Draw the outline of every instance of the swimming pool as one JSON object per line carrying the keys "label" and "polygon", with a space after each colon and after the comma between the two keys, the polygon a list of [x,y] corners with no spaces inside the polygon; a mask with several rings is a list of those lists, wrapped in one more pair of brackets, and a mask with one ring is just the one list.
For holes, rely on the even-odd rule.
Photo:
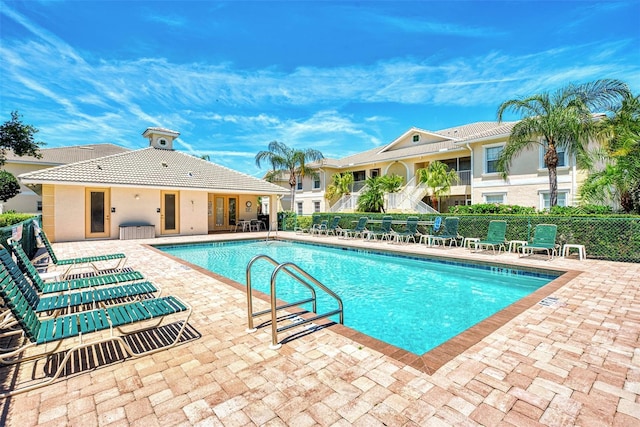
{"label": "swimming pool", "polygon": [[[157,246],[160,250],[246,285],[246,266],[255,255],[265,254],[280,262],[293,262],[338,294],[343,300],[345,325],[378,339],[419,355],[426,352],[541,287],[557,277],[552,274],[506,268],[420,258],[359,249],[340,248],[306,243],[282,241],[269,242],[259,241],[237,241],[165,246]],[[277,282],[278,298],[287,301],[297,301],[309,296],[308,292],[285,275],[280,275]],[[252,270],[252,287],[268,294],[273,265],[265,261],[257,261]],[[318,292],[318,314],[337,308],[335,301]]]}

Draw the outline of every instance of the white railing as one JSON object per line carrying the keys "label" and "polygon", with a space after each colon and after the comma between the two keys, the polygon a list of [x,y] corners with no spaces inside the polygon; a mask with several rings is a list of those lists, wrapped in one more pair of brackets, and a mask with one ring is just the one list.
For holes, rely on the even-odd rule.
{"label": "white railing", "polygon": [[330,212],[335,213],[335,212],[352,211],[356,211],[357,206],[360,195],[360,193],[366,188],[366,184],[362,186],[359,186],[359,191],[355,192],[348,195],[344,195],[335,203],[330,207]]}
{"label": "white railing", "polygon": [[398,210],[405,212],[430,213],[438,213],[437,211],[425,203],[421,200],[427,192],[426,184],[422,183],[416,184],[415,175],[403,188],[400,192],[388,194],[387,201],[387,211]]}

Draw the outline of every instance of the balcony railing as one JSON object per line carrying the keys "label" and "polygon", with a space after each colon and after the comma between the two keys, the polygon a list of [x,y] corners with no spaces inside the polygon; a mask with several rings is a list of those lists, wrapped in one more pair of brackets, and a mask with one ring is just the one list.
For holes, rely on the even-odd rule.
{"label": "balcony railing", "polygon": [[471,172],[472,171],[469,170],[465,171],[457,171],[457,173],[459,180],[455,185],[471,185]]}

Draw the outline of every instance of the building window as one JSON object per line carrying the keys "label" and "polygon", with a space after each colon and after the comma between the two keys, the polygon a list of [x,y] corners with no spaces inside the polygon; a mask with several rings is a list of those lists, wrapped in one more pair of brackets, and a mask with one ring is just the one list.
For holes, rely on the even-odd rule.
{"label": "building window", "polygon": [[[550,209],[550,192],[546,191],[540,191],[540,210],[546,210]],[[568,196],[568,191],[557,191],[557,206],[567,206]]]}
{"label": "building window", "polygon": [[502,144],[497,146],[490,146],[484,147],[485,163],[485,173],[498,173],[497,162],[499,157],[504,147]]}
{"label": "building window", "polygon": [[490,193],[488,194],[483,194],[484,202],[488,204],[504,204],[505,202],[506,193]]}
{"label": "building window", "polygon": [[302,190],[303,188],[303,184],[302,180],[298,180],[297,183],[297,190]]}
{"label": "building window", "polygon": [[320,189],[321,184],[320,179],[319,177],[313,179],[313,189]]}
{"label": "building window", "polygon": [[414,134],[412,137],[412,141],[415,142],[419,142],[420,140],[420,135],[418,134]]}
{"label": "building window", "polygon": [[297,202],[297,213],[298,215],[302,215],[303,213],[303,202]]}
{"label": "building window", "polygon": [[318,213],[319,211],[320,213],[320,202],[318,201],[314,201],[314,212]]}
{"label": "building window", "polygon": [[[564,148],[555,148],[558,156],[558,162],[557,167],[564,167],[569,165],[567,153]],[[544,160],[544,155],[546,150],[545,147],[540,147],[540,157],[539,155],[540,160],[539,165],[540,163],[539,169],[547,169]]]}
{"label": "building window", "polygon": [[42,211],[42,201],[37,201],[37,211],[40,212]]}
{"label": "building window", "polygon": [[366,179],[366,174],[364,170],[360,171],[354,171],[353,174],[354,178],[354,182],[363,181],[367,180]]}
{"label": "building window", "polygon": [[372,178],[380,176],[380,169],[378,168],[374,169],[371,169],[370,172],[370,177],[372,177]]}

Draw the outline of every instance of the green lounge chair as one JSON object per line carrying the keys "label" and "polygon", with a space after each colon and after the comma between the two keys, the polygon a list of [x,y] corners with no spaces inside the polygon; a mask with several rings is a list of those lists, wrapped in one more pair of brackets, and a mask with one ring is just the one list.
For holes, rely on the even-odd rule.
{"label": "green lounge chair", "polygon": [[506,221],[500,220],[493,220],[490,221],[486,239],[474,242],[476,253],[480,249],[487,249],[491,247],[494,253],[497,245],[499,254],[501,250],[506,250],[505,243],[506,245],[506,229],[507,225]]}
{"label": "green lounge chair", "polygon": [[320,234],[322,230],[326,230],[328,225],[328,220],[322,220],[316,227],[312,227],[309,232],[311,236],[315,234],[320,235]]}
{"label": "green lounge chair", "polygon": [[368,221],[368,217],[360,217],[356,225],[353,229],[341,229],[341,233],[344,238],[355,238],[359,236],[363,238],[368,231],[366,227]]}
{"label": "green lounge chair", "polygon": [[556,241],[557,229],[557,225],[553,224],[538,224],[535,228],[533,238],[531,242],[524,245],[520,248],[522,255],[520,256],[530,255],[537,251],[545,251],[550,261],[557,253],[557,246]]}
{"label": "green lounge chair", "polygon": [[[42,255],[48,255],[48,265],[63,266],[67,266],[67,269],[63,272],[62,277],[67,277],[72,270],[91,268],[96,275],[101,273],[96,264],[102,262],[115,260],[117,263],[107,270],[113,271],[122,270],[126,260],[126,255],[123,253],[108,254],[91,256],[65,259],[59,259],[56,255],[51,244],[43,230],[39,226],[36,221],[32,221],[34,225],[33,229],[37,239],[43,243],[47,253]],[[33,260],[36,264],[40,263],[40,259],[45,259],[41,256]]]}
{"label": "green lounge chair", "polygon": [[429,236],[429,244],[433,244],[436,245],[440,243],[444,246],[448,241],[450,246],[455,244],[457,247],[457,240],[462,237],[458,234],[459,221],[459,217],[446,217],[443,224],[440,228],[439,232],[435,234]]}
{"label": "green lounge chair", "polygon": [[16,257],[17,263],[20,268],[29,278],[38,291],[44,294],[52,293],[89,288],[143,280],[144,276],[139,271],[130,271],[110,274],[106,274],[89,277],[66,280],[51,282],[45,282],[27,256],[19,242],[8,240],[9,246]]}
{"label": "green lounge chair", "polygon": [[400,231],[394,233],[395,240],[404,243],[408,243],[411,238],[415,244],[416,242],[415,237],[422,235],[417,231],[417,226],[419,219],[418,217],[408,217],[406,221],[406,225],[404,230]]}
{"label": "green lounge chair", "polygon": [[341,218],[340,216],[335,216],[330,224],[326,227],[319,230],[320,235],[324,233],[327,237],[330,233],[336,236],[341,233],[341,228],[339,225]]}
{"label": "green lounge chair", "polygon": [[124,299],[137,298],[144,295],[149,295],[158,291],[156,287],[149,282],[137,282],[124,285],[108,287],[48,296],[39,296],[33,286],[27,279],[19,267],[14,261],[7,249],[0,245],[0,264],[8,271],[12,278],[36,313],[49,312],[49,314],[54,316],[58,314],[57,312],[63,309],[69,309],[72,307],[78,307],[90,304],[103,303],[110,301],[123,301]]}
{"label": "green lounge chair", "polygon": [[367,235],[370,239],[372,236],[375,241],[379,237],[381,241],[387,240],[390,241],[392,237],[394,232],[392,228],[392,224],[393,216],[384,216],[382,220],[380,229],[368,231]]}
{"label": "green lounge chair", "polygon": [[[121,348],[130,356],[137,357],[154,353],[176,345],[181,339],[192,311],[191,307],[176,297],[170,296],[148,299],[136,302],[74,313],[43,320],[39,318],[6,269],[0,267],[0,296],[20,327],[25,339],[15,350],[0,353],[0,364],[10,364],[45,358],[57,351],[64,343],[66,349],[56,371],[45,375],[43,380],[36,383],[29,382],[21,386],[12,386],[13,388],[0,394],[0,399],[39,388],[55,381],[65,370],[71,356],[78,351],[88,347],[103,345],[109,342],[119,343]],[[134,350],[126,338],[130,334],[159,327],[165,320],[179,314],[185,316],[174,336],[163,336],[164,345],[160,346],[155,341],[154,345],[138,346]],[[68,341],[73,341],[73,345],[67,346]],[[127,332],[122,330],[128,329],[136,328]],[[33,369],[40,364],[35,363]],[[100,333],[92,336],[95,331]],[[30,348],[29,354],[24,353]],[[56,345],[45,345],[49,343]]]}

